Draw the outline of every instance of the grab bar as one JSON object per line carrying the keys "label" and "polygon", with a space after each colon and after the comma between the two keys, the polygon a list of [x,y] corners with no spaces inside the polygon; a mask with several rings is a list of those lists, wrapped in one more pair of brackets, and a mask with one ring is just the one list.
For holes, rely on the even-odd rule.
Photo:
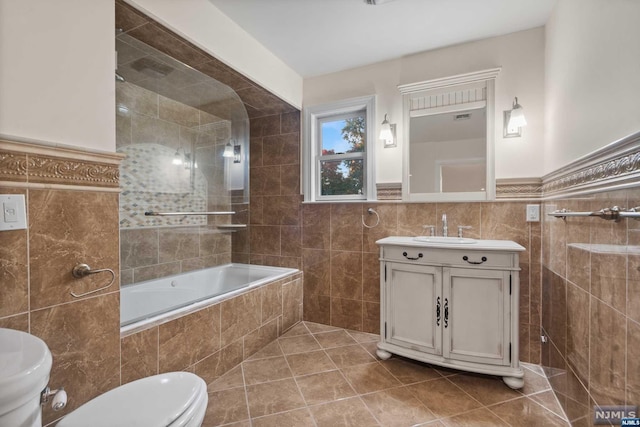
{"label": "grab bar", "polygon": [[111,281],[105,286],[94,290],[79,294],[77,294],[72,291],[70,292],[73,297],[78,298],[101,291],[110,287],[114,282],[116,277],[114,271],[109,268],[92,270],[90,266],[86,264],[82,263],[75,266],[72,270],[72,275],[76,278],[82,278],[89,275],[98,273],[103,272],[109,272],[111,275]]}
{"label": "grab bar", "polygon": [[143,214],[146,216],[176,216],[199,215],[233,215],[237,212],[233,211],[224,211],[202,212],[163,212],[147,211]]}
{"label": "grab bar", "polygon": [[611,220],[618,222],[623,218],[631,218],[636,220],[640,220],[640,207],[635,207],[628,210],[622,209],[617,206],[613,206],[612,208],[605,208],[597,211],[589,212],[574,212],[564,209],[557,210],[549,213],[547,215],[561,218],[565,221],[567,217],[598,217],[605,220]]}

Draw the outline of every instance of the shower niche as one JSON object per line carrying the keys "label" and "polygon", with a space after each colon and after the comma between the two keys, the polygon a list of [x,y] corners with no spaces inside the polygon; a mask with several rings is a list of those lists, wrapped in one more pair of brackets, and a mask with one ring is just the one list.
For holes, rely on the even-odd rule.
{"label": "shower niche", "polygon": [[118,64],[116,81],[116,150],[126,155],[120,167],[120,219],[121,283],[125,285],[231,262],[231,233],[243,226],[231,215],[191,215],[147,216],[145,212],[177,213],[196,212],[228,212],[246,209],[249,193],[249,120],[245,106],[235,91],[228,86],[184,64],[125,33],[115,35]]}

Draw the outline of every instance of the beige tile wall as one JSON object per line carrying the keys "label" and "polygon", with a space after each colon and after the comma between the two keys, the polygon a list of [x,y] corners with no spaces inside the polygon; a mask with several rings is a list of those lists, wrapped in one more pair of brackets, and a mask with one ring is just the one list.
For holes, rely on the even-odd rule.
{"label": "beige tile wall", "polygon": [[[31,332],[45,341],[54,355],[50,382],[51,388],[65,387],[70,396],[67,409],[55,414],[47,405],[44,409],[43,420],[46,425],[88,400],[120,384],[119,284],[118,213],[117,171],[120,158],[116,155],[94,155],[77,152],[58,157],[54,155],[58,150],[0,141],[0,174],[3,178],[0,193],[26,195],[28,229],[0,233],[0,326]],[[77,263],[86,263],[95,268],[112,268],[116,273],[116,280],[109,289],[81,298],[73,298],[69,292],[83,293],[107,284],[110,277],[108,272],[76,280],[70,272]],[[43,180],[56,185],[55,189],[42,187]],[[98,169],[104,172],[98,176],[91,177]],[[81,192],[74,184],[83,185]]]}
{"label": "beige tile wall", "polygon": [[[221,118],[162,96],[128,82],[116,84],[116,125],[116,146],[119,151],[133,144],[160,144],[174,151],[180,148],[191,154],[195,153],[200,166],[198,171],[207,182],[204,206],[184,210],[230,210],[231,196],[223,186],[224,176],[218,171],[224,167],[221,153],[229,138],[229,126],[210,126],[214,124],[225,122]],[[176,224],[176,217],[166,217],[175,225],[158,227],[150,226],[128,228],[127,223],[122,224],[121,237],[121,269],[122,285],[153,279],[179,273],[229,263],[231,258],[231,235],[227,232],[222,232],[215,227],[216,221],[229,222],[228,218],[211,218],[208,224],[206,218],[201,225],[191,225],[194,217],[187,217],[179,220],[187,220],[186,224]],[[145,199],[140,201],[126,200],[121,204],[121,220],[127,216],[122,214],[133,208],[138,217],[157,204],[162,206],[164,201],[156,199],[156,193],[136,191],[136,183],[123,182],[123,191],[138,194]],[[171,203],[175,203],[184,198],[185,194],[175,194]],[[220,161],[216,165],[204,155]]]}
{"label": "beige tile wall", "polygon": [[[464,232],[467,237],[513,240],[528,249],[520,255],[520,356],[522,361],[536,363],[540,360],[539,328],[540,322],[540,274],[541,252],[540,223],[526,223],[525,218],[526,202],[479,203],[347,203],[305,204],[302,208],[302,263],[305,276],[304,313],[305,320],[362,331],[378,333],[380,326],[380,302],[379,247],[375,244],[376,240],[391,235],[424,235],[423,225],[436,225],[438,235],[442,234],[441,214],[447,213],[450,234],[456,234],[458,225],[473,226]],[[375,225],[376,218],[366,212],[371,207],[380,215],[380,223],[374,228],[364,227],[362,220],[368,225]]]}
{"label": "beige tile wall", "polygon": [[[640,348],[640,316],[637,309],[640,304],[640,257],[637,253],[640,241],[640,222],[626,219],[616,222],[587,217],[562,219],[548,218],[543,222],[543,306],[542,319],[543,333],[551,339],[542,348],[542,363],[546,368],[555,393],[572,423],[576,425],[587,425],[593,419],[593,405],[638,405],[640,401],[640,365],[637,353]],[[640,204],[640,189],[603,192],[592,196],[570,198],[544,203],[547,211],[564,208],[574,211],[589,212],[612,206],[631,207]]]}
{"label": "beige tile wall", "polygon": [[[54,355],[50,383],[53,388],[64,387],[70,398],[64,411],[54,412],[46,405],[43,411],[43,423],[51,426],[61,417],[94,397],[122,384],[148,375],[175,370],[191,370],[210,382],[260,349],[302,319],[302,272],[202,310],[126,337],[120,338],[118,198],[117,179],[110,188],[75,186],[68,183],[89,181],[97,169],[102,169],[106,175],[118,169],[119,155],[93,155],[77,150],[66,150],[65,157],[46,156],[62,166],[45,178],[58,186],[54,189],[39,188],[43,179],[39,169],[43,162],[41,152],[64,154],[53,149],[0,141],[0,194],[25,194],[27,205],[28,230],[0,231],[0,326],[29,332],[43,339]],[[116,280],[109,289],[80,298],[71,297],[70,292],[82,293],[103,286],[110,276],[106,273],[75,280],[71,273],[72,268],[83,261],[94,268],[110,268],[116,272]],[[97,182],[105,182],[104,176],[97,176]]]}
{"label": "beige tile wall", "polygon": [[182,370],[194,372],[210,383],[278,337],[285,331],[300,321],[302,317],[302,273],[294,273],[288,277],[162,324],[132,334],[122,338],[122,361],[121,374],[123,383],[159,373]]}

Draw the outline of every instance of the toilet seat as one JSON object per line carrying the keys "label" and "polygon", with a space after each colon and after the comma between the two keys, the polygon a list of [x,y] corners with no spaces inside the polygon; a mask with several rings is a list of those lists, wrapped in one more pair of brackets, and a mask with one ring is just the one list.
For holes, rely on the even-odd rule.
{"label": "toilet seat", "polygon": [[56,427],[84,427],[88,426],[97,427],[173,427],[200,426],[205,413],[208,399],[205,381],[194,374],[186,372],[173,372],[145,378],[123,385],[95,398],[81,406],[66,416],[58,423]]}

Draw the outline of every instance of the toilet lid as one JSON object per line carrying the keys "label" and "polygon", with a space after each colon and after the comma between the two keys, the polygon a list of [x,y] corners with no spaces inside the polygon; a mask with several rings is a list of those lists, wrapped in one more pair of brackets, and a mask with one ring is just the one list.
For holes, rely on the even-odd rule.
{"label": "toilet lid", "polygon": [[[206,385],[200,377],[188,372],[173,372],[145,378],[123,385],[93,399],[66,416],[58,423],[56,427],[84,427],[88,426],[97,427],[161,427],[168,426],[195,404],[201,394],[206,392]],[[70,398],[73,392],[69,390]]]}

